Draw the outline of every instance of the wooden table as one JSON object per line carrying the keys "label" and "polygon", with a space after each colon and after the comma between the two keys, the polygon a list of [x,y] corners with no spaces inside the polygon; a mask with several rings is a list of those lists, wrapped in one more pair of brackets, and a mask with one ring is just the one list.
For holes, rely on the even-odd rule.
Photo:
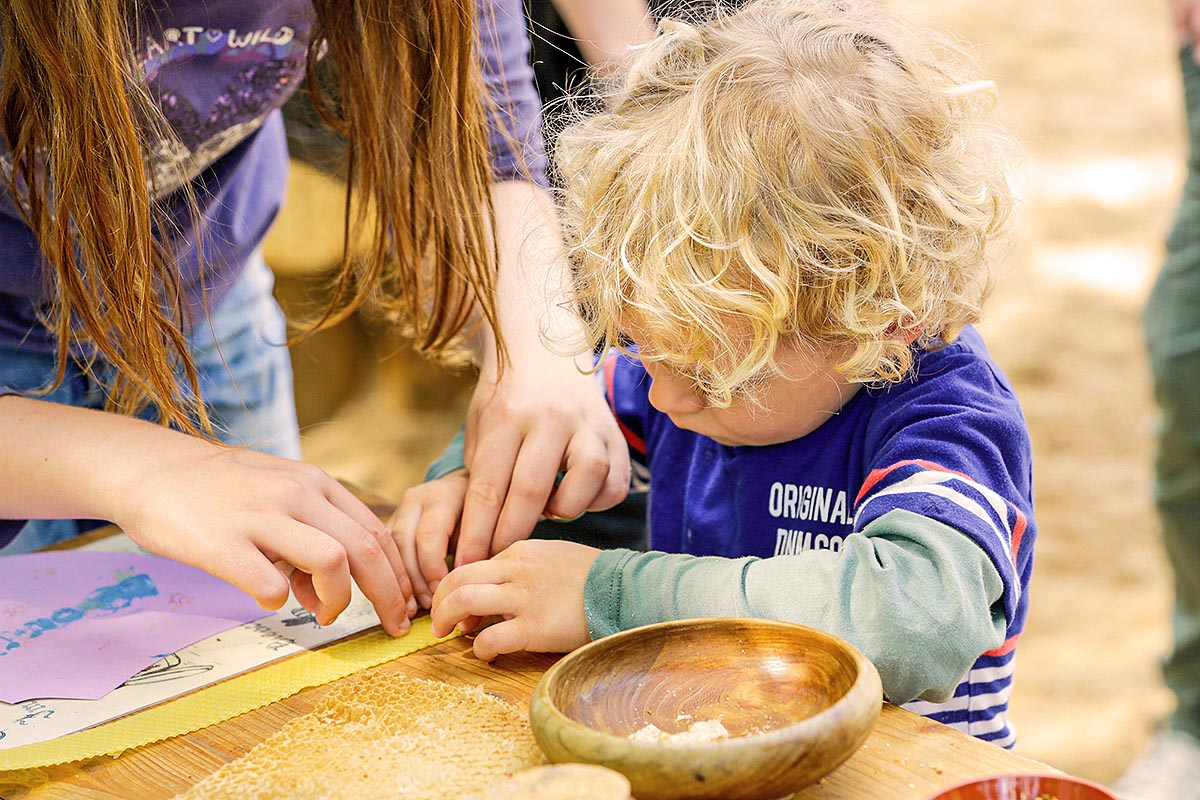
{"label": "wooden table", "polygon": [[[103,757],[40,769],[0,772],[0,800],[166,800],[249,751],[256,744],[277,732],[289,721],[311,710],[333,684],[305,690],[291,697],[187,735],[171,738],[127,751],[118,758]],[[847,761],[821,781],[794,795],[794,800],[925,800],[932,792],[976,777],[1013,772],[1057,772],[1053,768],[984,742],[887,703],[867,742]],[[462,637],[415,652],[371,669],[385,673],[437,680],[466,687],[483,686],[486,691],[526,710],[533,690],[542,674],[559,656],[525,653],[500,657],[489,664],[473,657],[469,638]],[[395,507],[362,488],[346,484],[384,520]],[[119,532],[107,526],[58,547],[73,547]]]}
{"label": "wooden table", "polygon": [[[105,757],[42,769],[0,773],[0,798],[39,800],[156,800],[174,795],[244,753],[297,716],[308,712],[329,686],[317,687],[200,731],[134,749],[115,759]],[[960,733],[895,706],[886,705],[877,725],[865,744],[854,756],[822,781],[795,795],[796,800],[922,800],[934,791],[974,777],[1007,772],[1051,772],[1049,767]],[[535,684],[556,657],[538,654],[503,656],[490,664],[477,660],[470,651],[470,640],[461,637],[403,657],[372,669],[392,674],[440,680],[464,686],[482,685],[487,691],[525,709]]]}

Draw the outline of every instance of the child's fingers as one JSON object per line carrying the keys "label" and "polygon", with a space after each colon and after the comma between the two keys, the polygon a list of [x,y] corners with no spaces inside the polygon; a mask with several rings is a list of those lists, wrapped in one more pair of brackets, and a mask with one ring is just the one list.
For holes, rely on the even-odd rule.
{"label": "child's fingers", "polygon": [[488,626],[475,637],[473,643],[473,650],[477,658],[484,661],[490,661],[500,655],[531,649],[525,620],[521,617],[515,617]]}
{"label": "child's fingers", "polygon": [[[416,555],[420,574],[424,579],[430,595],[437,584],[445,578],[448,572],[447,555],[462,512],[463,498],[466,492],[466,477],[461,480],[461,488],[457,493],[441,492],[425,505],[416,527],[415,535]],[[429,605],[431,598],[427,597],[425,605]]]}
{"label": "child's fingers", "polygon": [[517,605],[516,592],[506,580],[506,576],[502,566],[493,561],[486,561],[460,567],[450,573],[438,588],[434,596],[431,614],[433,635],[440,637],[448,635],[458,626],[471,629],[478,624],[478,619],[490,616],[505,616],[515,613]]}
{"label": "child's fingers", "polygon": [[413,586],[413,592],[420,605],[427,608],[431,605],[433,592],[437,585],[447,574],[446,558],[461,514],[467,485],[465,472],[460,471],[414,487],[407,491],[388,523]]}
{"label": "child's fingers", "polygon": [[423,511],[422,502],[407,493],[405,498],[393,513],[388,523],[411,583],[413,594],[420,606],[428,608],[431,600],[432,590],[421,572],[417,555],[416,536],[416,529]]}

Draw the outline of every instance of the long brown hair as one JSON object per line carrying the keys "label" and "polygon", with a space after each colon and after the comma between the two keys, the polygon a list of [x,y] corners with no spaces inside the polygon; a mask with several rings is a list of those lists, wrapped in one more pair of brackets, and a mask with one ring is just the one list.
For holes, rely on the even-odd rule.
{"label": "long brown hair", "polygon": [[[54,299],[48,317],[58,339],[57,385],[64,376],[72,344],[90,344],[118,370],[109,391],[108,408],[130,414],[152,404],[162,421],[193,433],[211,432],[184,332],[186,303],[169,248],[152,235],[157,215],[143,156],[147,136],[164,125],[145,87],[132,44],[137,0],[10,0],[0,5],[0,129],[13,159],[8,186],[42,249]],[[330,303],[318,325],[333,325],[371,298],[403,323],[419,351],[437,354],[455,348],[476,318],[477,307],[496,328],[494,260],[485,124],[479,70],[474,51],[473,2],[397,2],[393,0],[313,0],[316,22],[309,54],[309,88],[319,111],[348,140],[346,242],[370,241],[365,258],[356,258],[346,245]],[[332,62],[331,79],[317,80],[318,51],[325,46]],[[191,390],[181,392],[175,376],[181,372]]]}

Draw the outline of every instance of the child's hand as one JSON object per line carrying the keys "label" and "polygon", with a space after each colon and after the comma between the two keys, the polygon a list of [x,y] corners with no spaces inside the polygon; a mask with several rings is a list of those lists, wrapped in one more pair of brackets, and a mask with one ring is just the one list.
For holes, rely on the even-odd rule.
{"label": "child's hand", "polygon": [[464,504],[468,483],[466,470],[458,470],[435,480],[417,485],[407,490],[388,523],[408,573],[416,599],[422,607],[429,608],[439,583],[449,572],[446,562],[451,543],[455,537]]}
{"label": "child's hand", "polygon": [[163,450],[119,488],[121,512],[111,517],[138,544],[155,553],[201,568],[249,593],[264,609],[277,609],[287,601],[289,584],[300,604],[314,614],[319,624],[328,625],[350,604],[352,579],[373,604],[385,629],[394,636],[407,632],[417,609],[404,563],[388,528],[344,486],[315,466],[248,450],[225,448],[162,429],[151,436],[172,440],[178,451]]}
{"label": "child's hand", "polygon": [[523,540],[513,544],[493,558],[456,567],[440,584],[433,598],[432,620],[434,636],[446,636],[457,626],[468,632],[475,629],[483,617],[500,616],[503,620],[481,631],[474,640],[474,653],[482,660],[489,661],[499,655],[523,650],[537,652],[567,652],[591,641],[584,610],[583,592],[589,570],[600,551],[577,543],[554,540]]}

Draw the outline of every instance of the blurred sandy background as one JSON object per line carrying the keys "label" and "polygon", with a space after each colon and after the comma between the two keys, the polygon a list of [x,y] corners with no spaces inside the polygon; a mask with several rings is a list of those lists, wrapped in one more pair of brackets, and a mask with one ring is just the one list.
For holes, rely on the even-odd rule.
{"label": "blurred sandy background", "polygon": [[[1034,437],[1039,535],[1030,622],[1021,645],[1012,713],[1020,734],[1018,752],[1103,783],[1113,780],[1137,752],[1171,700],[1161,686],[1156,665],[1168,642],[1169,583],[1150,502],[1153,415],[1139,319],[1183,175],[1182,107],[1165,0],[907,0],[900,4],[916,17],[952,30],[973,44],[1001,90],[1000,111],[1028,148],[1026,231],[983,325],[993,351],[1017,385]],[[336,475],[393,498],[414,482],[460,423],[471,376],[453,375],[418,361],[394,340],[369,337],[370,324],[355,319],[295,350],[306,456]],[[340,205],[327,184],[307,171],[296,170],[289,204],[274,231],[267,254],[280,275],[280,295],[295,308],[319,272],[336,259]]]}

